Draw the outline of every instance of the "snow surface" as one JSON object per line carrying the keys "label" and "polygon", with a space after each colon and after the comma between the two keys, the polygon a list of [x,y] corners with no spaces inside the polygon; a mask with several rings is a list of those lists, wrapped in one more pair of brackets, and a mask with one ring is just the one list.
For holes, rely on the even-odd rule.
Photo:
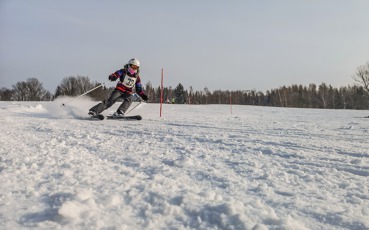
{"label": "snow surface", "polygon": [[[74,101],[64,107],[59,105],[64,101],[46,102],[0,102],[0,117],[1,121],[0,140],[0,229],[216,229],[252,229],[256,230],[277,229],[369,229],[369,119],[359,118],[369,115],[369,111],[357,111],[279,108],[244,106],[233,106],[231,111],[229,105],[163,105],[163,118],[159,118],[159,104],[142,104],[130,114],[143,115],[142,121],[120,121],[112,120],[96,121],[83,119],[89,108],[96,103],[85,99]],[[108,115],[117,108],[117,104],[103,114]]]}

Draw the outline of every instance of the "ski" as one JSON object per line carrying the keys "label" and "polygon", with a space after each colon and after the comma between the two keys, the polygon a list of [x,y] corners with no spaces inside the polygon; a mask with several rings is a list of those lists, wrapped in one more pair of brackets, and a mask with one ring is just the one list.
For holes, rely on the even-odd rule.
{"label": "ski", "polygon": [[140,115],[126,116],[116,117],[111,115],[106,117],[107,119],[118,120],[142,120],[142,117]]}

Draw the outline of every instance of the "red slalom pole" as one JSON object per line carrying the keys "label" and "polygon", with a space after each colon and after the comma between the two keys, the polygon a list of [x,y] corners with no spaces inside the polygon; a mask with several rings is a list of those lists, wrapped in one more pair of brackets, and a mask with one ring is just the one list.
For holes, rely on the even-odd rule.
{"label": "red slalom pole", "polygon": [[162,67],[161,76],[161,89],[160,104],[160,117],[162,117],[162,111],[163,97],[163,93],[164,95],[163,90],[164,90],[163,87],[163,69]]}
{"label": "red slalom pole", "polygon": [[231,92],[229,96],[230,102],[230,111],[232,115],[232,97]]}

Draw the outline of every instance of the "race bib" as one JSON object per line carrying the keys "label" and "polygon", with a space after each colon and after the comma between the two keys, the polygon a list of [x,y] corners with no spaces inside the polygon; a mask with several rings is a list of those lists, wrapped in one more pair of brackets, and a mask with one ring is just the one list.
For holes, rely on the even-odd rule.
{"label": "race bib", "polygon": [[136,78],[128,77],[130,76],[126,75],[122,83],[123,85],[129,88],[133,88],[135,84],[136,80]]}

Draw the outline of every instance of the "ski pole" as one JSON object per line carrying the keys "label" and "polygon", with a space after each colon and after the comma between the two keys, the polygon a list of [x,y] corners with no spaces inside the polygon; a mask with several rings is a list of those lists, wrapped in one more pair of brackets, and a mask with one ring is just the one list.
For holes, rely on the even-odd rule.
{"label": "ski pole", "polygon": [[104,85],[106,84],[104,83],[101,84],[90,90],[77,97],[73,98],[70,100],[64,103],[62,103],[62,106],[65,106],[65,104],[69,103],[74,100],[79,98],[97,89],[98,88],[103,86]]}
{"label": "ski pole", "polygon": [[143,101],[135,92],[134,97],[139,98],[140,98],[140,102],[135,106],[127,112],[126,111],[125,115],[129,113],[141,104]]}

